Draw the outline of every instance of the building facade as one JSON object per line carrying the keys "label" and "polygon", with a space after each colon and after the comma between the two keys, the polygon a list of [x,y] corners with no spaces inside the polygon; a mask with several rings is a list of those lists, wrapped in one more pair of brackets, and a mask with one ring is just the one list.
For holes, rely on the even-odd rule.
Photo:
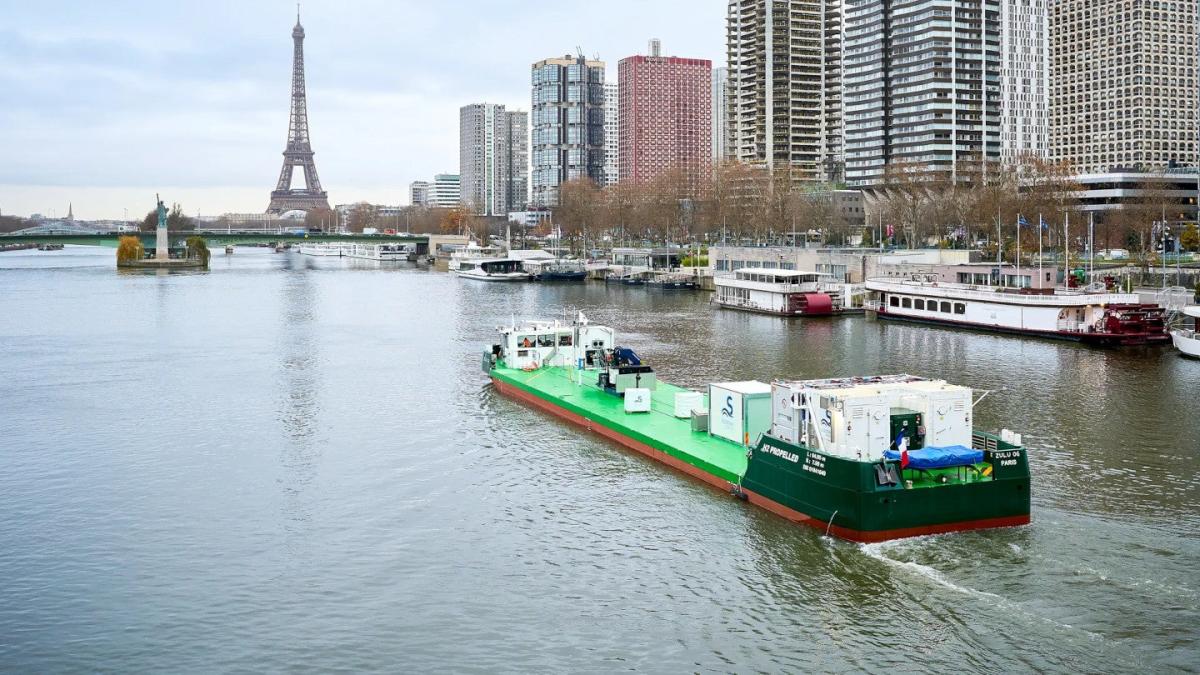
{"label": "building facade", "polygon": [[728,69],[723,67],[712,69],[711,102],[711,120],[712,158],[714,163],[718,163],[725,158],[727,150],[728,128],[727,92],[728,76]]}
{"label": "building facade", "polygon": [[887,167],[931,173],[950,180],[962,180],[983,162],[1000,160],[1000,71],[1001,59],[1000,0],[915,0],[903,3],[886,0],[844,0],[844,83],[846,183],[853,187],[869,187],[883,182]]}
{"label": "building facade", "polygon": [[[842,171],[842,4],[851,0],[730,0],[727,11],[727,46],[728,68],[727,93],[728,140],[727,157],[741,161],[765,166],[773,171],[786,168],[802,179],[839,181]],[[886,4],[878,0],[873,5]]]}
{"label": "building facade", "polygon": [[619,178],[619,89],[617,83],[608,82],[604,83],[605,101],[604,112],[605,118],[604,125],[605,165],[604,169],[605,177],[602,185],[612,185],[618,182]]}
{"label": "building facade", "polygon": [[410,204],[414,206],[427,206],[431,200],[433,187],[433,183],[426,181],[412,181],[409,186],[410,198]]}
{"label": "building facade", "polygon": [[460,110],[460,171],[462,203],[477,215],[496,216],[525,208],[527,160],[527,114],[519,111],[507,111],[503,105],[482,103],[463,106]]}
{"label": "building facade", "polygon": [[434,177],[432,193],[428,206],[444,208],[452,208],[461,205],[460,175],[455,174],[438,174]]}
{"label": "building facade", "polygon": [[1121,166],[1157,170],[1173,165],[1198,165],[1197,88],[1197,3],[1190,0],[1160,0],[1151,3],[1110,0],[1056,0],[1050,6],[1050,158],[1068,164],[1079,174],[1106,174]]}
{"label": "building facade", "polygon": [[621,182],[651,182],[670,171],[677,171],[693,193],[711,173],[712,145],[711,82],[711,60],[661,56],[659,41],[651,40],[649,54],[628,57],[619,61],[618,72],[620,110],[619,153]]}
{"label": "building facade", "polygon": [[557,206],[559,189],[564,182],[587,177],[598,183],[605,181],[605,93],[604,89],[605,65],[603,61],[569,56],[547,59],[533,63],[531,71],[532,94],[531,143],[531,204],[540,207]]}
{"label": "building facade", "polygon": [[1048,134],[1049,64],[1048,5],[1052,0],[1001,0],[1001,157],[1004,162],[1012,162],[1024,156],[1048,157],[1049,145]]}

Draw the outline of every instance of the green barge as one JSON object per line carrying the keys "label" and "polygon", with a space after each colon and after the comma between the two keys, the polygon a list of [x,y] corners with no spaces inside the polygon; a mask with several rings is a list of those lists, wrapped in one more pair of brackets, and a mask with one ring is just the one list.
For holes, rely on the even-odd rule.
{"label": "green barge", "polygon": [[658,381],[656,373],[631,351],[617,346],[612,328],[590,324],[581,316],[575,323],[537,322],[500,328],[501,341],[483,354],[483,367],[498,392],[566,420],[791,520],[848,540],[870,542],[964,530],[1024,525],[1030,522],[1030,477],[1026,452],[1017,436],[1006,431],[997,436],[972,429],[972,390],[939,381],[904,375],[796,381],[714,383],[702,393]]}

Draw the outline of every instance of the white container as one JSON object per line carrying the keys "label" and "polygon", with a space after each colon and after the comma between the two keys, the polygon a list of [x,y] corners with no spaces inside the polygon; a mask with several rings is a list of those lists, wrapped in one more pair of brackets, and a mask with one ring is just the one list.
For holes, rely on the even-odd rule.
{"label": "white container", "polygon": [[636,413],[643,412],[647,413],[651,411],[651,390],[646,388],[627,388],[624,393],[624,409],[626,413]]}
{"label": "white container", "polygon": [[686,392],[676,392],[674,402],[674,416],[678,418],[682,418],[686,419],[691,417],[693,411],[705,411],[702,393],[698,392],[684,391]]}
{"label": "white container", "polygon": [[757,441],[758,436],[769,431],[771,424],[771,385],[756,381],[716,383],[709,385],[709,431],[711,435],[720,437],[739,444],[750,445]]}

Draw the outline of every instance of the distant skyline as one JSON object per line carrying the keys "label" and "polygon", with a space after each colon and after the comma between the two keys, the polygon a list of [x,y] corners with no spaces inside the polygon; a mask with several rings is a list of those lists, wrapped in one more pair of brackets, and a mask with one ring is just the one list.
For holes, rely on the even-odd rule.
{"label": "distant skyline", "polygon": [[[0,0],[0,92],[0,214],[26,216],[35,213],[63,217],[70,202],[78,219],[139,218],[152,208],[154,192],[182,205],[189,215],[264,211],[277,178],[286,135],[295,3],[231,1],[169,4],[69,2],[49,5]],[[637,1],[531,3],[508,0],[439,3],[322,0],[302,3],[309,115],[317,166],[331,202],[408,203],[408,183],[458,171],[458,109],[465,104],[486,102],[529,111],[529,67],[536,60],[576,52],[606,61],[609,80],[615,80],[618,59],[645,52],[649,38],[661,38],[664,54],[708,59],[723,66],[725,2]]]}

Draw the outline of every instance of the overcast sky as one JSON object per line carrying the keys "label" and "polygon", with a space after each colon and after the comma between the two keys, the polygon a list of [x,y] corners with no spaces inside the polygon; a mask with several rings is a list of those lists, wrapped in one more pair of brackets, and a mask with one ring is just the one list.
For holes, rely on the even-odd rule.
{"label": "overcast sky", "polygon": [[[278,177],[287,127],[295,3],[252,0],[210,0],[203,2],[56,1],[0,0],[0,213],[64,215],[70,201],[79,219],[118,218],[151,210],[156,190],[189,213],[262,212]],[[608,63],[608,79],[616,82],[616,63],[622,57],[645,52],[650,37],[662,38],[664,54],[713,59],[715,66],[724,64],[724,2],[717,0],[483,1],[310,0],[302,3],[310,128],[320,178],[333,204],[363,200],[389,204],[407,203],[407,184],[441,172],[458,173],[458,107],[473,102],[494,102],[529,110],[529,67],[534,60],[575,52],[577,46]]]}

